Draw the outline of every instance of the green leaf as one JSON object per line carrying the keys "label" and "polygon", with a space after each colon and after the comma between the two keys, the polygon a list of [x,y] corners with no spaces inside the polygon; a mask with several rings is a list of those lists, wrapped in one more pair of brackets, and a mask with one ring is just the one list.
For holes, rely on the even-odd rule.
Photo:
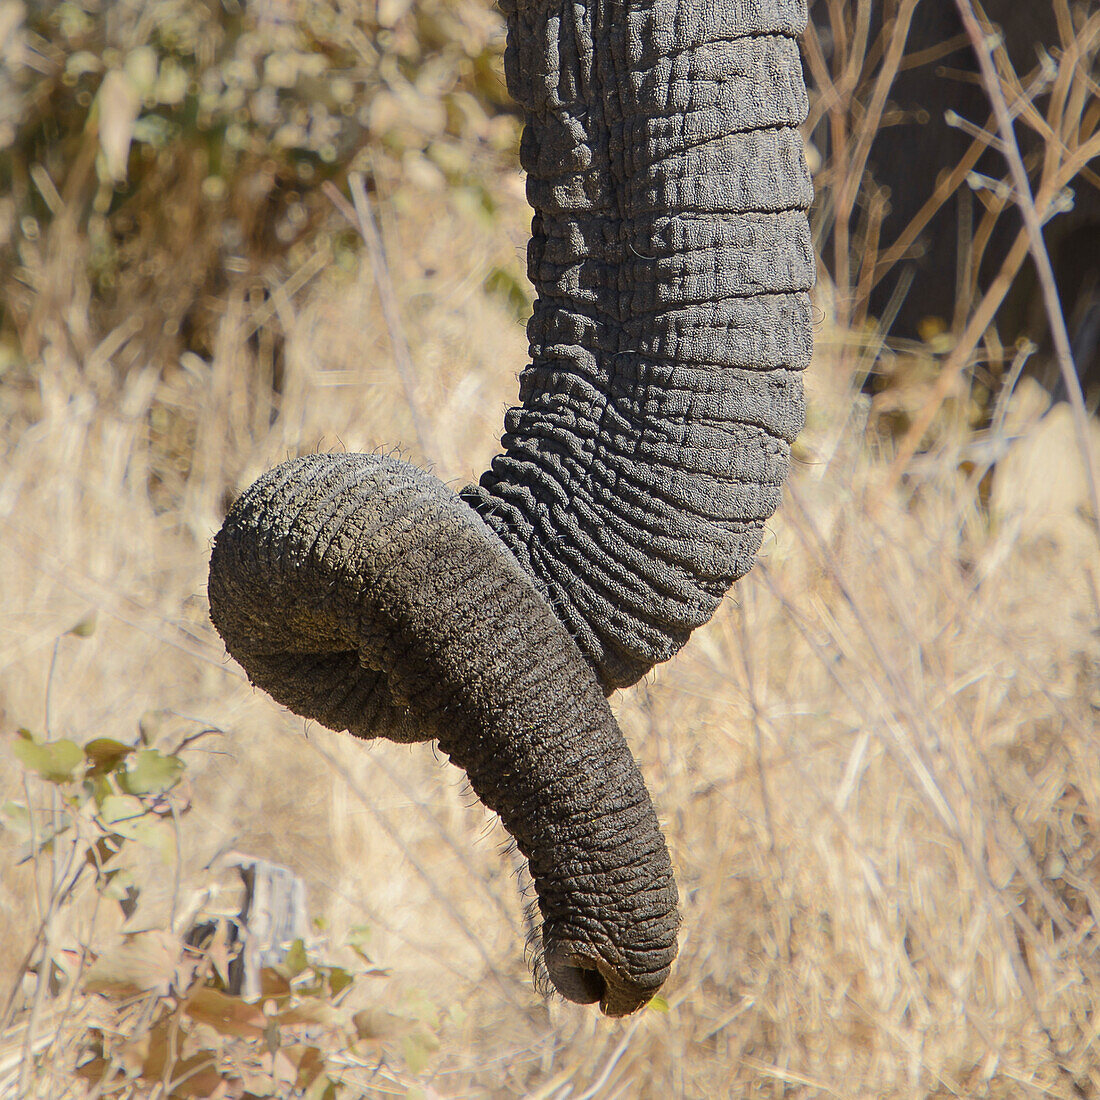
{"label": "green leaf", "polygon": [[119,824],[128,824],[141,819],[146,811],[140,800],[133,796],[112,794],[104,799],[100,808],[100,817],[105,824],[113,827]]}
{"label": "green leaf", "polygon": [[85,790],[95,801],[97,806],[101,809],[106,799],[114,794],[114,788],[106,776],[94,774],[85,776]]}
{"label": "green leaf", "polygon": [[328,982],[332,997],[337,997],[346,989],[353,984],[354,978],[348,971],[340,967],[334,966],[328,969]]}
{"label": "green leaf", "polygon": [[418,1030],[410,1035],[405,1036],[401,1043],[402,1053],[408,1068],[414,1075],[422,1072],[427,1066],[433,1053],[439,1048],[439,1041],[435,1036],[422,1030]]}
{"label": "green leaf", "polygon": [[174,853],[175,833],[169,822],[155,815],[137,797],[125,795],[111,795],[104,800],[99,812],[99,817],[105,828],[120,840],[135,841],[154,850],[167,862]]}
{"label": "green leaf", "polygon": [[98,776],[111,772],[130,754],[134,751],[133,747],[111,738],[95,738],[84,745],[84,755],[92,765],[89,774]]}
{"label": "green leaf", "polygon": [[177,783],[185,765],[182,759],[174,755],[164,755],[154,749],[145,749],[136,752],[129,762],[126,770],[119,775],[119,785],[129,794],[146,796],[163,794]]}
{"label": "green leaf", "polygon": [[4,818],[6,825],[11,831],[24,836],[30,836],[32,832],[32,825],[30,811],[25,805],[8,800],[0,809],[0,815]]}
{"label": "green leaf", "polygon": [[282,966],[289,978],[293,979],[305,971],[309,965],[303,941],[299,938],[294,940],[288,949]]}
{"label": "green leaf", "polygon": [[120,822],[110,827],[114,832],[128,840],[134,841],[157,852],[164,862],[169,862],[174,854],[175,834],[170,822],[148,813],[141,818],[128,822]]}
{"label": "green leaf", "polygon": [[83,754],[79,746],[71,740],[63,739],[43,744],[24,739],[20,730],[20,739],[16,741],[14,748],[15,755],[25,768],[36,773],[48,782],[61,783],[70,781],[74,770],[83,760]]}
{"label": "green leaf", "polygon": [[655,995],[648,1003],[647,1008],[648,1010],[662,1013],[667,1015],[670,1011],[670,1007],[666,999],[660,995]]}
{"label": "green leaf", "polygon": [[418,991],[412,991],[408,998],[410,1014],[416,1021],[429,1029],[433,1034],[438,1032],[440,1027],[439,1011],[434,1003],[424,994]]}
{"label": "green leaf", "polygon": [[95,633],[98,615],[97,610],[93,609],[80,618],[65,634],[84,639],[90,637]]}

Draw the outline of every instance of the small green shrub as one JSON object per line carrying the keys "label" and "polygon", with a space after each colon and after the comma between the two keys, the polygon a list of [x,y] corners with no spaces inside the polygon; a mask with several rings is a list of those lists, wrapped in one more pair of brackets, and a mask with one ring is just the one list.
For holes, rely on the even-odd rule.
{"label": "small green shrub", "polygon": [[[103,902],[116,902],[130,918],[139,905],[138,889],[125,867],[135,844],[169,867],[179,862],[177,822],[190,810],[184,779],[187,746],[213,729],[192,734],[169,752],[148,745],[143,735],[131,742],[101,736],[80,744],[69,738],[44,740],[21,728],[14,737],[14,754],[24,770],[27,801],[9,801],[0,808],[2,829],[24,841],[24,860],[34,860],[39,879],[48,883],[48,901],[23,972],[36,976],[29,996],[13,990],[0,1033],[28,1035],[17,1076],[25,1095],[69,1095],[72,1086],[105,1094],[185,1100],[216,1094],[225,1098],[280,1096],[319,1100],[363,1094],[350,1083],[366,1067],[377,1069],[375,1053],[380,1038],[394,1038],[410,1073],[422,1071],[439,1044],[418,1018],[354,1008],[347,999],[360,978],[387,976],[372,964],[355,935],[348,946],[363,965],[353,969],[316,959],[300,938],[289,945],[280,964],[262,968],[259,998],[251,1001],[232,993],[231,968],[241,949],[241,927],[235,919],[199,911],[183,936],[168,928],[148,927],[108,944],[64,942],[57,930],[69,914],[95,913]],[[47,793],[45,812],[31,794],[36,781]]]}

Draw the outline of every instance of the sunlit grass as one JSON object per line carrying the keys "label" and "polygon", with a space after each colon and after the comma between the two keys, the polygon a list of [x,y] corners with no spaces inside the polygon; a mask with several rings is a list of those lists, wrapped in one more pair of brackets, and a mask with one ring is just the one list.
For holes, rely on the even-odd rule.
{"label": "sunlit grass", "polygon": [[[661,1003],[619,1024],[591,1010],[540,999],[524,959],[526,878],[504,831],[430,747],[361,743],[298,721],[251,687],[229,661],[205,614],[207,557],[227,503],[254,475],[290,454],[329,449],[398,449],[457,486],[477,477],[492,455],[527,345],[515,303],[529,216],[517,173],[494,178],[495,216],[427,180],[398,187],[384,173],[375,200],[397,320],[384,314],[366,255],[357,266],[322,235],[262,297],[241,292],[219,303],[212,355],[146,362],[134,329],[97,333],[88,324],[86,287],[66,278],[54,290],[34,360],[0,378],[0,800],[51,808],[51,791],[23,771],[13,756],[17,727],[43,738],[136,740],[170,748],[196,729],[217,728],[187,751],[177,852],[130,848],[137,905],[130,915],[83,884],[50,916],[49,953],[70,968],[39,994],[36,976],[23,970],[57,885],[55,852],[23,863],[11,815],[0,820],[0,1012],[12,993],[10,1025],[0,1034],[0,1097],[31,1083],[49,1100],[86,1091],[73,1071],[97,1031],[139,1046],[149,1034],[160,993],[121,999],[86,989],[73,959],[110,952],[122,932],[181,930],[189,913],[225,907],[223,857],[230,849],[286,864],[306,880],[320,951],[358,973],[369,968],[347,945],[355,938],[376,972],[357,981],[350,1010],[376,1013],[356,1048],[330,1051],[345,1069],[345,1097],[1090,1097],[1098,1092],[1100,560],[1080,457],[1066,409],[1024,380],[975,434],[966,393],[952,391],[903,478],[891,485],[896,441],[859,387],[881,345],[868,329],[840,330],[822,310],[806,428],[784,503],[770,525],[757,567],[676,659],[613,702],[646,775],[674,860],[684,916],[681,952]],[[135,1076],[110,1095],[166,1096],[165,1083]],[[395,365],[394,347],[406,342],[413,370],[411,397]],[[910,417],[928,398],[920,384],[899,399]],[[96,611],[95,632],[67,633]],[[818,301],[829,307],[834,288],[825,280]]]}

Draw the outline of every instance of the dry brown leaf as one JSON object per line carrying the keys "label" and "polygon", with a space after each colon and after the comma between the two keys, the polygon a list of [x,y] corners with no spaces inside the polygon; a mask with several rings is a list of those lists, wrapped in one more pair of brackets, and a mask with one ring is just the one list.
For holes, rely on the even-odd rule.
{"label": "dry brown leaf", "polygon": [[174,1098],[201,1098],[205,1100],[228,1100],[242,1095],[244,1090],[243,1082],[239,1078],[227,1076],[218,1066],[217,1062],[210,1052],[202,1052],[176,1064],[173,1068],[170,1096]]}
{"label": "dry brown leaf", "polygon": [[189,995],[183,1006],[186,1014],[196,1021],[210,1026],[221,1034],[250,1039],[262,1038],[269,1021],[258,1004],[250,1004],[209,987],[201,987]]}

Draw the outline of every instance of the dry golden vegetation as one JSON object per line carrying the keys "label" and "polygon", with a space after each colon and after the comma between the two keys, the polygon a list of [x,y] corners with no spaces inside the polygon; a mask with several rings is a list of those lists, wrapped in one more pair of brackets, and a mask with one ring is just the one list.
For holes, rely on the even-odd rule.
{"label": "dry golden vegetation", "polygon": [[[515,123],[475,96],[478,65],[498,65],[500,27],[484,5],[304,5],[346,20],[353,42],[430,40],[436,53],[395,64],[340,61],[388,93],[419,68],[444,76],[407,102],[467,100],[468,130],[444,112],[419,151],[365,131],[379,239],[357,251],[347,224],[317,188],[298,195],[311,223],[288,245],[225,246],[221,189],[282,170],[259,146],[241,173],[220,175],[177,137],[148,156],[135,137],[128,184],[112,177],[94,128],[91,161],[38,161],[9,145],[8,223],[0,373],[0,948],[0,1097],[588,1097],[1100,1097],[1100,565],[1096,523],[1071,414],[1026,378],[1000,391],[974,429],[975,342],[949,387],[911,386],[906,425],[936,404],[910,457],[859,385],[879,350],[865,328],[835,323],[836,283],[825,276],[807,422],[789,489],[753,572],[680,656],[614,702],[664,823],[679,881],[684,921],[681,953],[663,999],[623,1023],[536,994],[525,959],[525,878],[504,831],[429,747],[363,743],[302,723],[250,688],[208,623],[204,588],[209,545],[231,494],[276,460],[309,450],[396,448],[460,485],[487,464],[524,355],[522,264],[528,214],[511,154]],[[316,930],[272,985],[267,1010],[223,996],[224,941],[184,955],[178,938],[197,917],[234,912],[228,852],[272,859],[304,877]],[[83,757],[42,756],[17,728],[39,741],[112,739]],[[959,355],[952,344],[913,357],[932,380]],[[126,253],[92,264],[96,231]],[[180,227],[168,259],[138,271],[164,250],[163,225]],[[453,21],[441,41],[423,26],[442,11]],[[128,827],[104,807],[132,806]],[[333,176],[358,164],[340,151]]]}

